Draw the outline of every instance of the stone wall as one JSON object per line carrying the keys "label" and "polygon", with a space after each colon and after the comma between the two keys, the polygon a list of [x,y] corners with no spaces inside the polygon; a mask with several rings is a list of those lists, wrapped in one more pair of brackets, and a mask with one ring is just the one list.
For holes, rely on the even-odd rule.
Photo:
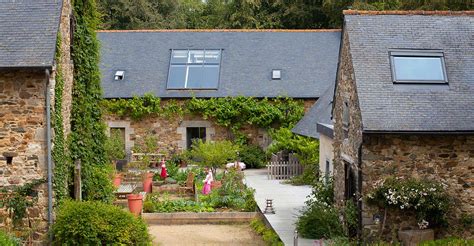
{"label": "stone wall", "polygon": [[[362,152],[362,168],[363,176],[362,191],[364,196],[371,191],[375,182],[389,176],[405,178],[409,177],[427,179],[442,182],[448,186],[447,191],[455,200],[455,205],[449,217],[450,231],[441,233],[453,233],[452,229],[459,225],[461,215],[466,214],[474,215],[474,135],[386,135],[364,135],[364,140]],[[384,234],[390,239],[392,230],[397,230],[401,228],[417,228],[414,216],[410,216],[397,212],[391,212],[388,216]],[[378,209],[364,206],[363,217],[366,228],[379,230],[378,226],[373,225],[372,218],[375,213],[381,213]],[[461,236],[466,237],[474,237],[473,231],[465,230]]]}
{"label": "stone wall", "polygon": [[[359,151],[362,141],[362,123],[355,82],[355,78],[350,51],[350,47],[347,33],[344,32],[343,35],[340,65],[338,73],[338,79],[336,87],[334,107],[333,117],[334,121],[334,142],[333,146],[334,150],[334,176],[335,198],[338,205],[342,205],[344,199],[345,185],[345,176],[344,163],[349,164],[357,175],[359,168]],[[343,123],[343,116],[346,109],[349,115],[347,127]],[[349,106],[345,109],[346,105]]]}
{"label": "stone wall", "polygon": [[[0,74],[0,130],[0,188],[12,186],[19,186],[37,179],[46,179],[47,175],[46,109],[46,95],[47,77],[44,70],[30,69],[2,70]],[[61,57],[55,62],[60,64],[64,80],[64,89],[62,99],[62,110],[64,131],[66,135],[70,133],[70,112],[72,100],[73,68],[70,51],[70,16],[72,10],[70,0],[64,0],[61,16],[59,31],[61,39]],[[29,227],[32,233],[31,241],[41,244],[46,239],[47,221],[47,186],[44,184],[38,187],[38,201],[34,207],[28,209],[29,225],[25,223],[25,228]],[[54,91],[56,84],[55,78],[57,71],[55,66],[51,71],[49,81],[50,85],[51,109],[55,104]],[[0,227],[12,226],[5,209],[0,209]]]}
{"label": "stone wall", "polygon": [[[157,137],[160,151],[167,153],[179,153],[186,148],[186,127],[206,127],[206,140],[229,140],[233,139],[233,133],[227,128],[216,124],[210,119],[203,119],[200,115],[192,114],[186,114],[182,117],[148,117],[138,120],[133,120],[128,117],[121,117],[114,115],[106,115],[105,120],[109,128],[125,128],[125,147],[128,154],[136,144],[140,144],[146,136],[151,134]],[[264,148],[268,146],[271,140],[266,130],[253,126],[247,125],[242,128],[242,132],[246,135],[251,142]],[[314,104],[315,100],[305,100],[304,104],[306,112]],[[166,99],[161,101],[166,104]]]}
{"label": "stone wall", "polygon": [[[44,70],[5,70],[0,73],[0,123],[0,188],[5,187],[22,185],[36,179],[41,179],[46,177],[47,168],[46,159],[46,138],[45,129],[46,124],[45,117],[46,113],[45,106],[46,84],[46,75]],[[33,221],[33,225],[38,228],[46,228],[46,214],[47,198],[46,187],[44,184],[40,189],[38,195],[38,207],[30,209],[31,217],[37,217]],[[3,218],[0,222],[2,228],[9,221],[5,218],[7,214],[5,209],[1,209],[0,214]]]}
{"label": "stone wall", "polygon": [[65,135],[66,136],[70,133],[71,129],[70,121],[72,102],[73,74],[73,62],[71,56],[71,32],[70,21],[72,13],[72,8],[70,0],[63,0],[63,3],[61,17],[59,31],[61,39],[60,54],[61,54],[60,58],[55,63],[60,63],[63,77],[64,81],[64,85],[62,99],[62,105],[63,127]]}

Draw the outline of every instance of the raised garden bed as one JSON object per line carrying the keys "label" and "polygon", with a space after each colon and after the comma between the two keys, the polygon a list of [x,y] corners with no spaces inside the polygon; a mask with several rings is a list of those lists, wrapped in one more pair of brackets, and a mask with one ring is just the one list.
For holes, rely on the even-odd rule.
{"label": "raised garden bed", "polygon": [[166,225],[177,224],[201,224],[220,223],[249,222],[258,217],[257,212],[202,212],[198,213],[190,212],[177,212],[175,213],[143,213],[142,218],[149,224],[162,224]]}

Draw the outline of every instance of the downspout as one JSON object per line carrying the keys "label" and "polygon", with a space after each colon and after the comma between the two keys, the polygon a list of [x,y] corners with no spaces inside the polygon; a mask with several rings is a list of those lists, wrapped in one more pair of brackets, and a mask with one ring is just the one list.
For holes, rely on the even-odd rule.
{"label": "downspout", "polygon": [[358,225],[357,234],[358,240],[360,243],[363,239],[362,230],[363,232],[362,215],[362,202],[363,204],[362,198],[363,200],[362,191],[362,143],[361,143],[358,148],[358,163],[359,167],[358,168],[358,172],[357,177],[358,175],[357,182],[358,190],[357,195],[358,193],[357,198],[358,221]]}
{"label": "downspout", "polygon": [[48,212],[47,216],[48,220],[48,228],[50,229],[53,221],[52,216],[52,212],[53,208],[52,203],[53,203],[52,194],[52,166],[51,143],[51,126],[50,93],[50,85],[51,87],[50,78],[50,70],[46,68],[45,72],[46,78],[46,129],[47,153],[47,181],[48,203]]}

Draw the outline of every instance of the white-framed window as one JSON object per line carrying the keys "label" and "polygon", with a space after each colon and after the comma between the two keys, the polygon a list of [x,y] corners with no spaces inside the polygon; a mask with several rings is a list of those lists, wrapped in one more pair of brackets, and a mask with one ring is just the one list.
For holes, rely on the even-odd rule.
{"label": "white-framed window", "polygon": [[394,50],[389,52],[391,65],[392,77],[394,83],[411,83],[415,84],[420,83],[428,83],[444,84],[448,82],[445,65],[444,57],[444,53],[440,51],[426,50]]}
{"label": "white-framed window", "polygon": [[220,70],[221,54],[222,50],[216,49],[188,50],[190,49],[173,49],[171,52],[170,64],[169,69],[167,85],[167,89],[217,89],[218,87]]}

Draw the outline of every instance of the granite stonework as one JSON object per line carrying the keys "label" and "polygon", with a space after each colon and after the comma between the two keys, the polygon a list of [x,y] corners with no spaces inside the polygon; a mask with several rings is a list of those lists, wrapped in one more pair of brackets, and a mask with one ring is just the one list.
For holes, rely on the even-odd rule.
{"label": "granite stonework", "polygon": [[[52,111],[55,101],[54,95],[56,71],[57,66],[52,66],[49,77],[44,69],[27,68],[19,69],[5,69],[0,71],[0,130],[0,189],[4,187],[19,186],[37,179],[47,179],[47,151],[46,128],[46,93],[49,93]],[[72,102],[73,68],[70,53],[70,18],[72,11],[70,0],[64,0],[59,29],[61,36],[61,56],[54,62],[61,65],[61,71],[65,80],[62,104],[62,113],[64,121],[64,131],[67,135],[70,131],[70,110]],[[32,231],[31,243],[40,245],[45,243],[47,227],[47,187],[44,183],[37,188],[38,201],[35,206],[28,209],[28,221],[24,220],[24,226]],[[12,226],[7,211],[3,207],[0,211],[0,228]],[[55,132],[52,128],[52,138]],[[50,89],[46,90],[49,82]]]}
{"label": "granite stonework", "polygon": [[[191,127],[206,127],[206,140],[214,141],[223,140],[232,140],[234,137],[229,128],[218,125],[211,119],[205,119],[200,115],[188,113],[182,116],[173,116],[169,117],[161,116],[152,116],[137,120],[134,120],[129,117],[121,117],[113,114],[109,114],[104,117],[109,128],[122,128],[125,132],[125,146],[127,154],[130,154],[134,146],[142,144],[146,136],[153,135],[158,139],[158,147],[159,151],[167,155],[174,153],[179,153],[187,148],[187,138],[186,128]],[[265,148],[270,144],[271,140],[266,130],[250,125],[244,125],[241,130],[250,141],[252,143]],[[315,100],[304,100],[305,112],[314,104]],[[166,104],[167,100],[163,99],[161,103]],[[185,100],[181,100],[177,103],[184,103]]]}
{"label": "granite stonework", "polygon": [[[364,198],[373,188],[375,182],[390,176],[403,178],[412,177],[439,181],[447,185],[447,191],[455,200],[455,204],[448,218],[450,225],[447,229],[436,230],[436,237],[453,234],[452,228],[461,227],[459,218],[463,215],[474,215],[474,135],[458,134],[373,134],[363,133],[363,128],[354,72],[351,55],[349,39],[347,33],[343,33],[343,40],[336,88],[333,114],[334,124],[334,161],[335,197],[338,206],[343,206],[343,201],[347,198],[346,189],[346,178],[345,165],[349,165],[353,169],[356,188],[355,198],[360,201],[361,219],[361,236],[365,238],[375,238],[381,235],[388,240],[396,240],[398,230],[417,229],[414,213],[388,210],[386,215],[385,228],[381,228],[381,223],[375,224],[374,215],[383,217],[384,211],[366,204]],[[344,111],[346,102],[349,115],[348,124],[344,124]],[[472,238],[474,233],[468,230],[460,232],[463,237]]]}
{"label": "granite stonework", "polygon": [[[451,227],[459,225],[461,216],[469,214],[474,215],[474,135],[415,135],[384,134],[368,135],[364,135],[362,150],[362,170],[363,176],[362,191],[364,195],[371,191],[375,182],[390,176],[404,178],[412,178],[434,180],[447,185],[447,192],[454,200],[454,205],[448,219]],[[391,211],[388,215],[385,232],[390,232],[394,226],[398,229],[417,228],[414,215],[402,216],[395,211]],[[372,223],[372,218],[375,213],[382,213],[378,209],[365,206],[363,212],[363,219],[368,229]],[[467,230],[461,233],[463,237],[474,237],[473,231]],[[436,231],[441,234],[450,233],[445,231]]]}
{"label": "granite stonework", "polygon": [[[361,114],[356,90],[354,70],[351,61],[350,47],[347,33],[343,34],[340,66],[338,73],[338,82],[336,86],[333,117],[334,123],[334,141],[333,145],[334,151],[334,175],[335,197],[336,201],[339,206],[343,205],[345,197],[345,165],[349,165],[357,174],[360,167],[358,162],[359,158],[359,149],[362,142],[362,125]],[[343,124],[343,114],[345,106],[349,116],[347,124]],[[355,194],[357,197],[361,194]]]}
{"label": "granite stonework", "polygon": [[[44,70],[10,70],[0,72],[0,118],[3,118],[0,122],[0,188],[12,186],[17,186],[22,185],[36,179],[42,179],[46,177],[47,168],[46,161],[46,118],[45,101],[47,77]],[[39,189],[37,206],[29,210],[35,215],[32,222],[35,226],[44,230],[46,227],[46,219],[47,197],[46,186],[42,185]],[[9,223],[8,214],[4,207],[0,211],[1,222],[0,227],[7,226]]]}

